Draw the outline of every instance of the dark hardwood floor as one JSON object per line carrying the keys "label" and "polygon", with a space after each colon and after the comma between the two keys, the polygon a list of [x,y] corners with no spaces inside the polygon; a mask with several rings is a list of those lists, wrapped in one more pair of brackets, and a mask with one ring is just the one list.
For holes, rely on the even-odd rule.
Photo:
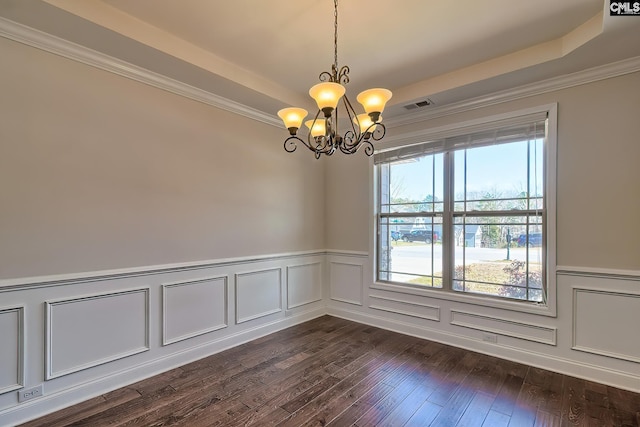
{"label": "dark hardwood floor", "polygon": [[488,356],[328,316],[324,316],[253,341],[30,422],[24,426],[244,426],[248,425],[265,426],[452,426],[638,426],[640,422],[640,395],[626,391]]}

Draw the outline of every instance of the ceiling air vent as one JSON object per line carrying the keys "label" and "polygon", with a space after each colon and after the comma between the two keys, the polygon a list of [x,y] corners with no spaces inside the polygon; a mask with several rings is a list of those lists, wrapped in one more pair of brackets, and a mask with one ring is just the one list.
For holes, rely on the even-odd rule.
{"label": "ceiling air vent", "polygon": [[434,103],[431,99],[427,98],[427,99],[410,104],[404,106],[405,109],[410,110],[411,110],[428,106],[433,105]]}

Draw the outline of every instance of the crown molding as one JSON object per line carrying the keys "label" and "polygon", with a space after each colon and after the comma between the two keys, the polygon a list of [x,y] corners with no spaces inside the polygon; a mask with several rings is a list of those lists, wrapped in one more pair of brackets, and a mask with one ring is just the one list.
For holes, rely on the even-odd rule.
{"label": "crown molding", "polygon": [[0,17],[0,36],[65,58],[131,79],[202,103],[261,122],[272,126],[281,127],[281,121],[274,116],[176,80],[72,42],[15,22],[4,18]]}
{"label": "crown molding", "polygon": [[431,119],[442,117],[515,100],[590,83],[635,72],[640,71],[640,56],[612,63],[532,83],[451,104],[400,116],[389,118],[385,120],[387,127],[397,127],[412,124]]}
{"label": "crown molding", "polygon": [[[0,36],[47,52],[143,83],[178,95],[276,127],[281,127],[281,122],[277,117],[168,77],[58,37],[4,18],[0,16]],[[640,56],[549,79],[513,88],[439,107],[386,119],[387,127],[397,127],[446,116],[576,86],[640,71]]]}

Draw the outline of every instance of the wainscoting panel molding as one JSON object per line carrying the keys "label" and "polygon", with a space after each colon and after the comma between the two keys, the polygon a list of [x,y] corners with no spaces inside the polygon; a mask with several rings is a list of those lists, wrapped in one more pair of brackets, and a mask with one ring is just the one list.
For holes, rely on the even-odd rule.
{"label": "wainscoting panel molding", "polygon": [[575,287],[573,291],[573,344],[572,349],[618,359],[640,363],[640,333],[638,329],[640,325],[640,293],[616,292]]}
{"label": "wainscoting panel molding", "polygon": [[287,266],[287,309],[291,309],[322,300],[322,262],[315,262],[313,263],[291,266]]}
{"label": "wainscoting panel molding", "polygon": [[450,323],[454,325],[502,335],[554,346],[556,346],[557,328],[525,323],[497,317],[456,310],[451,310],[451,319]]}
{"label": "wainscoting panel molding", "polygon": [[356,305],[363,305],[363,265],[354,263],[330,261],[330,294],[332,300],[343,302]]}
{"label": "wainscoting panel molding", "polygon": [[236,319],[236,323],[238,324],[253,320],[282,311],[282,268],[272,268],[235,274]]}
{"label": "wainscoting panel molding", "polygon": [[54,301],[45,302],[46,315],[45,378],[48,380],[109,362],[149,350],[149,288],[140,289]]}
{"label": "wainscoting panel molding", "polygon": [[369,306],[371,309],[386,311],[433,321],[440,322],[440,307],[416,302],[405,301],[401,299],[391,298],[381,295],[372,294],[368,297],[372,300]]}
{"label": "wainscoting panel molding", "polygon": [[24,357],[25,353],[24,346],[24,307],[0,308],[0,394],[6,393],[12,391],[22,388],[24,384]]}
{"label": "wainscoting panel molding", "polygon": [[167,345],[190,338],[228,327],[228,276],[221,276],[171,283],[162,285],[163,305],[162,319],[163,323],[163,345]]}
{"label": "wainscoting panel molding", "polygon": [[[65,274],[0,280],[0,421],[0,425],[18,425],[32,419],[103,394],[282,329],[327,314],[324,302],[326,250],[309,250],[296,252],[267,254],[87,272],[70,272]],[[23,403],[18,402],[17,390],[42,387],[43,395]],[[298,306],[284,313],[285,305]],[[289,296],[285,293],[285,271]]]}
{"label": "wainscoting panel molding", "polygon": [[[0,280],[0,425],[15,425],[80,402],[293,325],[328,314],[488,354],[639,392],[640,384],[637,331],[640,295],[638,271],[607,271],[565,267],[558,274],[559,318],[547,318],[461,302],[373,287],[372,256],[359,252],[316,250],[282,254],[271,254],[81,273]],[[18,404],[17,390],[43,386],[43,396]],[[478,330],[499,334],[497,343],[481,341]],[[319,280],[322,289],[308,285]],[[180,304],[189,303],[189,314]]]}

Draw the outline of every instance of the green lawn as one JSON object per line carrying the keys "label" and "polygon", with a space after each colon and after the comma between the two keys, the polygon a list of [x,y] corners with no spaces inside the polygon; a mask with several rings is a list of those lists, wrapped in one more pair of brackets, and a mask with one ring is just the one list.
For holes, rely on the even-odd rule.
{"label": "green lawn", "polygon": [[[509,274],[503,270],[509,263],[509,261],[499,261],[495,262],[491,262],[471,264],[466,267],[465,276],[465,280],[470,281],[474,281],[496,283],[508,283]],[[419,284],[432,286],[431,277],[421,277],[410,280],[409,283]],[[440,278],[435,278],[433,286],[441,286],[442,282]],[[460,268],[456,269],[456,273],[460,273]],[[441,272],[437,272],[435,275],[441,275]]]}
{"label": "green lawn", "polygon": [[[456,268],[456,278],[460,281],[454,281],[454,290],[462,290],[463,283],[467,292],[484,294],[505,296],[515,298],[523,298],[522,288],[514,287],[514,278],[510,272],[514,267],[513,263],[517,263],[517,261],[510,261],[505,260],[501,261],[484,262],[467,265],[464,272],[464,282],[462,282],[462,267]],[[429,277],[419,277],[408,281],[408,283],[417,284],[430,287],[442,287],[442,279],[438,277],[433,278]],[[441,275],[441,271],[434,274]]]}

